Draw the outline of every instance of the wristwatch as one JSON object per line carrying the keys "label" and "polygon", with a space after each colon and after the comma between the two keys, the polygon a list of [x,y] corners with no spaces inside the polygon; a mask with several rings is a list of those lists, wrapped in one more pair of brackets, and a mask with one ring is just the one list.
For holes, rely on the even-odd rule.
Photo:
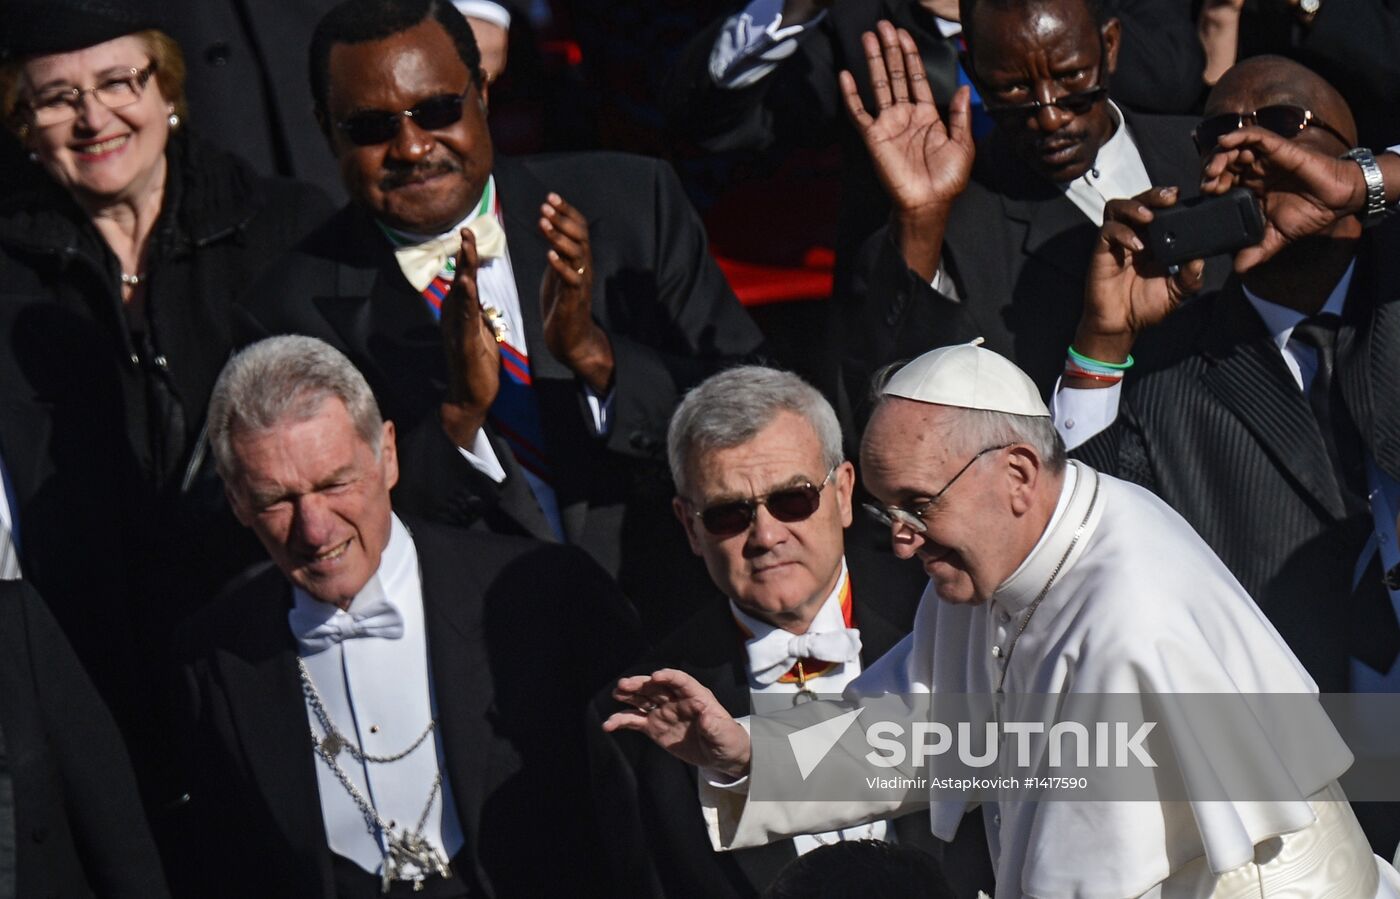
{"label": "wristwatch", "polygon": [[1362,224],[1369,227],[1383,220],[1387,214],[1383,174],[1371,151],[1363,147],[1358,147],[1345,152],[1340,158],[1348,159],[1355,162],[1360,167],[1366,187],[1364,210],[1359,214]]}

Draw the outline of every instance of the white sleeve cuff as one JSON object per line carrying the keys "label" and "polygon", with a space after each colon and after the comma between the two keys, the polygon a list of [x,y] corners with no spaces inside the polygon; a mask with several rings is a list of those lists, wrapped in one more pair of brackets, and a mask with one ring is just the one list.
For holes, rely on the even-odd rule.
{"label": "white sleeve cuff", "polygon": [[[739,778],[735,779],[724,773],[713,769],[701,767],[698,771],[700,782],[718,791],[738,795],[748,795],[750,775],[745,775]],[[734,720],[747,732],[751,734],[751,725],[750,716],[742,716]]]}
{"label": "white sleeve cuff", "polygon": [[492,23],[504,29],[509,30],[511,22],[511,14],[505,7],[490,0],[453,0],[453,5],[465,17],[473,18]]}
{"label": "white sleeve cuff", "polygon": [[496,483],[502,483],[506,478],[506,473],[483,429],[478,429],[471,450],[458,447],[459,453],[477,470],[490,478]]}
{"label": "white sleeve cuff", "polygon": [[947,273],[940,258],[938,267],[930,284],[931,288],[952,301],[960,303],[961,299],[957,288],[951,277]]}
{"label": "white sleeve cuff", "polygon": [[782,0],[752,0],[745,9],[727,20],[710,54],[709,69],[715,85],[727,89],[740,89],[753,85],[770,73],[796,50],[798,37],[824,17],[824,10],[805,23],[782,27]]}
{"label": "white sleeve cuff", "polygon": [[1122,382],[1107,388],[1062,388],[1058,378],[1050,405],[1053,422],[1069,451],[1078,447],[1110,426],[1117,417],[1121,396]]}
{"label": "white sleeve cuff", "polygon": [[605,437],[609,434],[611,426],[611,417],[616,391],[611,389],[605,397],[600,397],[590,386],[585,384],[583,389],[592,417],[592,422],[595,436]]}

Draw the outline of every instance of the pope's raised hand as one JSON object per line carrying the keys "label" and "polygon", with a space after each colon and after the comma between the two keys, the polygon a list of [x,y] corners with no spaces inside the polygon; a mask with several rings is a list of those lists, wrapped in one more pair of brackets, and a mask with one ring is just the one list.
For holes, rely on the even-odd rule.
{"label": "pope's raised hand", "polygon": [[1223,135],[1203,170],[1202,192],[1209,195],[1222,194],[1237,186],[1247,187],[1262,199],[1265,222],[1263,241],[1236,254],[1235,270],[1243,273],[1274,255],[1289,243],[1324,230],[1343,217],[1363,210],[1365,203],[1365,181],[1356,162],[1337,158],[1253,125]]}
{"label": "pope's raised hand", "polygon": [[610,389],[614,365],[610,341],[591,315],[594,273],[588,225],[585,217],[556,193],[550,193],[541,207],[540,230],[549,245],[546,270],[541,283],[541,311],[545,342],[550,352],[601,395]]}
{"label": "pope's raised hand", "polygon": [[865,32],[862,39],[876,104],[874,115],[865,108],[851,73],[844,71],[838,75],[848,113],[865,144],[884,187],[899,212],[912,216],[932,209],[946,209],[965,188],[971,173],[975,152],[971,130],[970,97],[967,87],[959,88],[951,101],[947,123],[939,115],[917,46],[908,32],[882,20],[877,24],[877,33]]}
{"label": "pope's raised hand", "polygon": [[748,732],[732,718],[711,692],[688,674],[674,669],[663,669],[648,675],[620,679],[612,696],[632,708],[612,714],[603,725],[604,731],[631,730],[641,732],[682,761],[737,777],[747,774],[751,758],[751,745]]}
{"label": "pope's raised hand", "polygon": [[1086,281],[1085,303],[1073,345],[1079,352],[1096,359],[1117,363],[1126,359],[1138,334],[1165,318],[1188,296],[1201,288],[1205,262],[1193,259],[1172,273],[1152,258],[1145,242],[1144,228],[1153,219],[1153,210],[1168,208],[1176,203],[1178,192],[1175,187],[1151,188],[1134,198],[1109,201],[1105,210],[1105,221],[1090,260]]}
{"label": "pope's raised hand", "polygon": [[448,370],[447,393],[440,408],[440,419],[444,430],[457,446],[470,449],[499,390],[499,351],[495,336],[479,299],[476,275],[480,263],[473,232],[465,228],[461,232],[461,247],[456,257],[454,281],[441,307],[441,329]]}

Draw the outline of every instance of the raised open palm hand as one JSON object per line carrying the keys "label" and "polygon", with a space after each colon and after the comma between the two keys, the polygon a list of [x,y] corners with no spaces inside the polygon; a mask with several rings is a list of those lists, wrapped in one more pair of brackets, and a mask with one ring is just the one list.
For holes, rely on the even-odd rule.
{"label": "raised open palm hand", "polygon": [[967,87],[959,88],[951,103],[947,122],[939,115],[918,49],[909,33],[883,20],[877,24],[877,33],[866,32],[862,37],[876,103],[874,116],[865,107],[851,73],[843,71],[839,77],[848,113],[866,145],[884,187],[898,210],[908,213],[950,204],[966,187],[975,155],[970,118],[970,96]]}

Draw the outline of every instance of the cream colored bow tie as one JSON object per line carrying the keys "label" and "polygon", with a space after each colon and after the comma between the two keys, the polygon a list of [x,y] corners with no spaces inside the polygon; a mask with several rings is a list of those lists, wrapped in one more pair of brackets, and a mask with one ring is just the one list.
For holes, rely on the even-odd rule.
{"label": "cream colored bow tie", "polygon": [[[455,230],[450,233],[421,243],[398,247],[395,251],[395,257],[406,279],[419,292],[425,290],[446,267],[449,259],[454,259],[461,246],[460,232]],[[504,256],[506,241],[505,233],[493,215],[480,215],[467,226],[474,233],[479,258],[483,260]]]}

